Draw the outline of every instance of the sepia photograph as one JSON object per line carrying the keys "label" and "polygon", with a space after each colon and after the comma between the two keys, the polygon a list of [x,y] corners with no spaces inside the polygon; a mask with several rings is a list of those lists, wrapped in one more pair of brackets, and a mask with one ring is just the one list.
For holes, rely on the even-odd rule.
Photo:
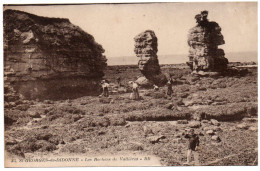
{"label": "sepia photograph", "polygon": [[115,166],[258,166],[258,1],[250,2],[165,2],[58,4],[3,4],[3,74],[4,100],[3,104],[4,132],[4,165],[8,168],[68,167]]}

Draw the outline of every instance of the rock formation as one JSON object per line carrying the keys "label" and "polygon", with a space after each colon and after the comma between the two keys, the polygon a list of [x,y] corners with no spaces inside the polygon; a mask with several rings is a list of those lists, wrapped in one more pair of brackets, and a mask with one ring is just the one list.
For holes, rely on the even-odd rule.
{"label": "rock formation", "polygon": [[157,38],[154,32],[150,30],[146,30],[146,31],[141,33],[134,38],[135,43],[135,47],[134,51],[137,57],[141,58],[140,59],[138,63],[139,68],[141,72],[147,79],[155,84],[160,85],[164,85],[167,80],[166,79],[165,75],[162,74],[160,68],[158,60],[157,53],[158,49],[157,48],[158,44],[157,42]]}
{"label": "rock formation", "polygon": [[41,95],[45,92],[50,94],[50,90],[57,94],[57,90],[62,91],[73,87],[91,85],[90,82],[96,82],[92,80],[101,78],[104,74],[102,73],[106,66],[106,58],[103,54],[104,50],[101,45],[95,42],[93,36],[85,32],[80,28],[70,23],[68,19],[42,17],[16,10],[4,10],[4,62],[5,68],[9,69],[4,71],[9,73],[6,81],[11,83],[19,93],[28,94],[24,97],[29,97],[33,90],[35,94]]}
{"label": "rock formation", "polygon": [[196,26],[189,30],[188,39],[188,45],[190,46],[189,55],[189,62],[187,62],[187,63],[194,72],[202,71],[213,72],[219,72],[224,71],[227,67],[228,61],[226,57],[225,59],[225,54],[223,49],[219,49],[218,46],[221,45],[225,44],[225,42],[222,34],[221,33],[221,27],[215,22],[209,22],[207,18],[208,12],[209,11],[202,11],[201,14],[196,15],[195,17],[197,24]]}

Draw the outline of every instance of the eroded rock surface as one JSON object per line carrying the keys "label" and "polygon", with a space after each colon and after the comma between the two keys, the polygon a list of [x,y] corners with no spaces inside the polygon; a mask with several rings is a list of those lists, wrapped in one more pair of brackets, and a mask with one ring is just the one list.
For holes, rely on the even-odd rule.
{"label": "eroded rock surface", "polygon": [[202,11],[201,14],[196,15],[195,18],[197,21],[197,25],[189,30],[188,39],[188,45],[190,46],[189,55],[189,62],[187,62],[191,69],[196,72],[201,71],[213,72],[215,71],[220,72],[226,69],[227,68],[228,60],[229,59],[225,58],[225,54],[223,49],[219,49],[218,46],[221,45],[225,44],[224,38],[222,34],[221,33],[221,27],[216,22],[212,21],[208,21],[207,17],[208,13],[208,11]]}
{"label": "eroded rock surface", "polygon": [[158,85],[162,85],[166,83],[166,78],[164,74],[162,74],[160,68],[157,53],[158,49],[157,48],[158,44],[157,42],[157,38],[153,30],[146,30],[146,31],[141,33],[134,38],[135,43],[135,47],[134,51],[137,57],[141,58],[140,59],[138,63],[139,68],[143,75],[149,80]]}
{"label": "eroded rock surface", "polygon": [[[43,91],[40,87],[48,87],[48,85],[42,85],[47,82],[41,80],[49,80],[54,84],[50,86],[54,92],[58,92],[62,85],[62,89],[80,85],[80,82],[85,82],[84,86],[90,82],[94,83],[93,79],[99,79],[104,75],[103,71],[106,66],[106,58],[103,54],[104,50],[100,44],[96,43],[93,36],[87,33],[77,26],[71,24],[68,19],[42,17],[16,10],[4,10],[4,59],[5,71],[8,72],[7,79],[6,81],[10,82],[16,87],[19,92],[24,91],[30,94],[34,89],[37,97],[37,91]],[[60,82],[54,83],[56,79],[64,79],[68,80],[65,84],[61,85]],[[21,91],[19,85],[23,85],[22,89]],[[69,81],[69,78],[73,78],[74,80]],[[26,91],[24,86],[29,88]],[[28,82],[29,86],[25,86]]]}

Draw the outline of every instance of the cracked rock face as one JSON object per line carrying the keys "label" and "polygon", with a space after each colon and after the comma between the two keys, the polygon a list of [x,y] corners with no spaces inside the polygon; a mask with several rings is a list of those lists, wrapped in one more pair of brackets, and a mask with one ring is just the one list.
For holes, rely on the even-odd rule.
{"label": "cracked rock face", "polygon": [[[18,93],[22,93],[27,98],[34,98],[44,94],[49,95],[53,92],[55,97],[63,94],[67,90],[72,92],[71,88],[79,89],[83,87],[82,92],[88,92],[90,87],[98,87],[91,84],[101,79],[104,74],[104,70],[107,64],[107,58],[103,55],[104,51],[101,45],[96,42],[93,36],[87,33],[77,26],[73,25],[68,19],[43,17],[16,10],[5,10],[3,14],[4,38],[4,61],[6,77],[5,81],[11,83]],[[61,85],[60,80],[64,81],[63,85]],[[57,93],[58,91],[63,92],[62,94]]]}
{"label": "cracked rock face", "polygon": [[16,10],[4,10],[4,58],[5,66],[8,66],[14,70],[14,75],[7,77],[12,81],[23,81],[40,79],[45,78],[75,76],[79,75],[84,76],[97,77],[101,77],[104,75],[103,71],[106,66],[106,58],[103,54],[104,50],[100,44],[96,43],[92,35],[85,32],[79,27],[74,25],[67,19],[42,17]]}
{"label": "cracked rock face", "polygon": [[157,42],[157,38],[153,30],[146,30],[146,31],[139,34],[134,38],[135,44],[134,52],[139,59],[138,65],[140,70],[145,77],[149,80],[153,82],[154,84],[161,85],[165,84],[166,80],[166,77],[161,72],[157,55],[158,48],[157,50],[158,43]]}
{"label": "cracked rock face", "polygon": [[221,27],[215,22],[211,22],[207,20],[208,11],[202,11],[201,14],[196,15],[195,18],[197,21],[197,25],[189,30],[188,39],[188,45],[190,46],[189,55],[189,62],[187,62],[187,63],[193,71],[205,71],[220,72],[226,69],[227,67],[228,61],[226,57],[225,59],[225,54],[223,49],[219,49],[218,46],[221,45],[225,44],[224,38],[222,34],[221,33]]}

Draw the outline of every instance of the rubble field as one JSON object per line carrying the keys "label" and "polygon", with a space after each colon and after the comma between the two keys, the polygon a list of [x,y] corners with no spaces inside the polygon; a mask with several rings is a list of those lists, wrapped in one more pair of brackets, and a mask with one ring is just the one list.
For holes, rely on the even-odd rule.
{"label": "rubble field", "polygon": [[[135,80],[140,73],[138,67],[115,66],[107,68],[106,77],[110,82],[110,94],[108,98],[96,96],[85,96],[80,98],[63,100],[22,100],[9,85],[5,85],[5,149],[9,155],[29,158],[40,156],[56,154],[60,156],[89,154],[98,155],[105,155],[130,154],[137,153],[151,155],[158,157],[162,166],[182,166],[186,162],[187,140],[183,136],[193,127],[200,138],[199,157],[200,165],[258,165],[257,126],[258,121],[257,106],[257,69],[251,69],[249,73],[245,75],[209,77],[197,77],[189,75],[185,69],[161,69],[164,73],[172,71],[174,80],[173,97],[165,96],[166,87],[161,87],[157,92],[150,88],[140,88],[141,100],[130,100],[131,89],[127,83],[131,80]],[[116,85],[116,79],[120,75],[122,87]]]}

